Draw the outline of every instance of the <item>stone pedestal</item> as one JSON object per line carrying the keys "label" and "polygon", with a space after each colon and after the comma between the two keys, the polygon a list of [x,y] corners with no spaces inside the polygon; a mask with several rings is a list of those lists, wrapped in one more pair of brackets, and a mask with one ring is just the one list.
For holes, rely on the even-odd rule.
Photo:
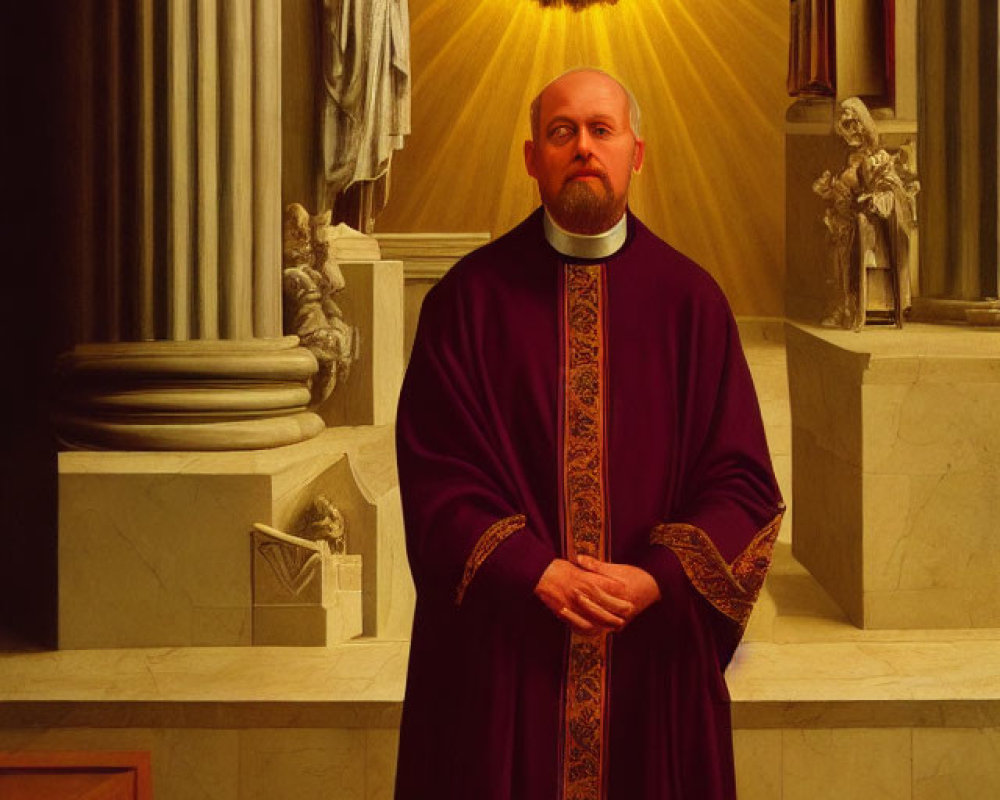
{"label": "stone pedestal", "polygon": [[347,526],[347,553],[361,556],[364,563],[363,630],[366,635],[404,638],[408,635],[414,595],[406,564],[390,427],[328,431],[309,441],[263,451],[212,453],[67,452],[60,455],[59,604],[59,647],[64,648],[110,648],[164,646],[227,646],[252,644],[253,593],[251,531],[255,522],[287,531],[319,494],[327,496],[342,512]]}
{"label": "stone pedestal", "polygon": [[407,361],[411,352],[420,310],[424,298],[433,285],[460,259],[473,250],[490,242],[490,234],[483,233],[375,233],[383,258],[403,260],[405,277],[404,350]]}
{"label": "stone pedestal", "polygon": [[290,541],[279,532],[257,523],[253,536],[253,645],[324,646],[346,641],[362,633],[362,558],[357,555],[332,554],[323,542]]}
{"label": "stone pedestal", "polygon": [[360,356],[352,366],[350,375],[317,410],[329,426],[344,425],[381,425],[393,423],[404,370],[403,349],[404,285],[403,264],[399,261],[339,261],[338,265],[343,273],[346,289],[337,295],[337,302],[350,324],[357,327],[360,344]]}
{"label": "stone pedestal", "polygon": [[792,456],[794,496],[793,553],[843,608],[855,625],[867,628],[984,628],[1000,626],[1000,594],[995,590],[1000,569],[1000,336],[993,332],[912,324],[904,330],[849,332],[788,325],[786,337],[792,419]]}

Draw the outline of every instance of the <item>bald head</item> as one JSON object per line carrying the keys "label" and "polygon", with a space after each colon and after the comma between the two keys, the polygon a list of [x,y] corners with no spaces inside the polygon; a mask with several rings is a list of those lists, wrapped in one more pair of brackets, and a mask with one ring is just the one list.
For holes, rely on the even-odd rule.
{"label": "bald head", "polygon": [[573,76],[579,77],[594,76],[599,80],[603,79],[618,87],[628,108],[628,118],[633,135],[638,138],[640,134],[641,113],[637,102],[631,91],[613,76],[606,72],[596,68],[583,67],[568,70],[547,83],[531,102],[529,110],[532,139],[537,140],[539,134],[543,97],[549,90],[567,79],[572,80]]}
{"label": "bald head", "polygon": [[579,69],[565,73],[549,83],[532,104],[532,139],[525,142],[525,163],[528,174],[537,181],[542,202],[554,220],[564,229],[575,233],[594,234],[610,229],[624,215],[631,175],[641,168],[645,144],[636,134],[638,110],[628,91],[613,77],[599,70]]}

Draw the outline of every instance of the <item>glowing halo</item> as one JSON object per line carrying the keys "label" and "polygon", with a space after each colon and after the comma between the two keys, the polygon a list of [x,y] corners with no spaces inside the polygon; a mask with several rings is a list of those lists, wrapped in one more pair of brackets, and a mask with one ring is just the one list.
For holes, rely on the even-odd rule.
{"label": "glowing halo", "polygon": [[602,4],[613,5],[617,4],[618,0],[535,0],[538,4],[544,8],[558,8],[564,6],[568,6],[575,11],[579,11],[589,6]]}

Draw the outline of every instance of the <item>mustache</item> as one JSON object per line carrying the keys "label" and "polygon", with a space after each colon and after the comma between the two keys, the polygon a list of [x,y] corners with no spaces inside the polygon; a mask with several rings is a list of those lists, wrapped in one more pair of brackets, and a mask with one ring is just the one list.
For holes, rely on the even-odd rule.
{"label": "mustache", "polygon": [[591,176],[599,178],[603,180],[607,179],[607,172],[597,167],[583,167],[573,172],[567,177],[566,182],[582,176]]}
{"label": "mustache", "polygon": [[576,179],[582,176],[593,176],[598,178],[606,195],[613,195],[613,188],[609,177],[606,172],[595,168],[585,168],[576,171],[568,176],[565,181],[561,190],[563,192],[579,188],[585,190],[589,193],[593,193],[593,189],[585,183],[577,183]]}

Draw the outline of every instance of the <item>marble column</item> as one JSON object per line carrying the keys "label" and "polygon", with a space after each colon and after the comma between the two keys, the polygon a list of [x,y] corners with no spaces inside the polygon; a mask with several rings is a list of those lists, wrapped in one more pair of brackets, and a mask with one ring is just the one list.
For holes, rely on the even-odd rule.
{"label": "marble column", "polygon": [[997,1],[961,0],[953,3],[942,0],[926,0],[920,4],[920,137],[919,160],[923,190],[920,195],[921,235],[921,300],[913,310],[924,318],[947,317],[962,318],[965,310],[998,295],[997,239],[998,191],[997,157],[998,25]]}
{"label": "marble column", "polygon": [[70,446],[136,450],[222,450],[273,447],[308,439],[323,430],[323,421],[308,409],[310,379],[317,369],[314,357],[292,336],[281,335],[281,5],[269,0],[113,0],[87,3],[83,61],[89,72],[80,106],[88,136],[81,149],[86,162],[80,198],[77,346],[59,362],[60,399],[56,425],[60,438]]}

